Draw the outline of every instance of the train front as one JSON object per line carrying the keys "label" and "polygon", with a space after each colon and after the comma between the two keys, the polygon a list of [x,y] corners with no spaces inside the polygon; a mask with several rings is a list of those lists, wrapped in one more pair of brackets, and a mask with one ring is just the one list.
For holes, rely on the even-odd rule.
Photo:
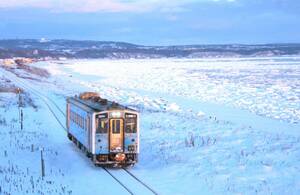
{"label": "train front", "polygon": [[108,164],[126,166],[133,165],[137,162],[138,158],[139,148],[139,116],[136,111],[128,110],[112,110],[103,112],[96,115],[96,133],[95,137],[96,159],[96,164]]}

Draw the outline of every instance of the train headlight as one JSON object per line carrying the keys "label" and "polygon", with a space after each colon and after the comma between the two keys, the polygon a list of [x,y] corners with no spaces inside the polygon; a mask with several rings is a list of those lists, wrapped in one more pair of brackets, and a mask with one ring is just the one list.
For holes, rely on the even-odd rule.
{"label": "train headlight", "polygon": [[118,153],[117,155],[116,153],[115,160],[119,162],[121,161],[124,161],[126,156],[124,156],[126,155],[122,153]]}
{"label": "train headlight", "polygon": [[121,116],[121,112],[111,112],[111,116],[115,118],[120,118]]}

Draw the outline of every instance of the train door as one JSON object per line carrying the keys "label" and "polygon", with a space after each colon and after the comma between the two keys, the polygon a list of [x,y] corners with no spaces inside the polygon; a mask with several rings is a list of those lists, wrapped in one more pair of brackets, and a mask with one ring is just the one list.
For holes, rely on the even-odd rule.
{"label": "train door", "polygon": [[111,119],[110,122],[110,152],[123,152],[123,147],[124,149],[123,143],[124,145],[123,140],[124,134],[123,127],[123,123],[124,123],[123,119]]}

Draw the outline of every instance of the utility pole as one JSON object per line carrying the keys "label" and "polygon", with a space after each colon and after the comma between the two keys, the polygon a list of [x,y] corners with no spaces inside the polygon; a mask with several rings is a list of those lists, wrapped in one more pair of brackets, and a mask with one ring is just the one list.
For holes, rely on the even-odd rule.
{"label": "utility pole", "polygon": [[44,178],[45,174],[45,165],[43,157],[43,149],[41,149],[41,170],[42,180]]}

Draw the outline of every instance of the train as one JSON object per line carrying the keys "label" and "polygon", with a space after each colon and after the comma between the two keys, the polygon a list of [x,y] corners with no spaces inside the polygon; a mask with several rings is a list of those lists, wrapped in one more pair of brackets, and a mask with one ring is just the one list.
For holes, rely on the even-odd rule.
{"label": "train", "polygon": [[66,125],[68,138],[80,149],[84,151],[87,157],[91,159],[96,166],[132,166],[138,162],[139,146],[139,114],[137,110],[121,105],[118,103],[101,98],[99,94],[94,92],[85,92],[66,99]]}

